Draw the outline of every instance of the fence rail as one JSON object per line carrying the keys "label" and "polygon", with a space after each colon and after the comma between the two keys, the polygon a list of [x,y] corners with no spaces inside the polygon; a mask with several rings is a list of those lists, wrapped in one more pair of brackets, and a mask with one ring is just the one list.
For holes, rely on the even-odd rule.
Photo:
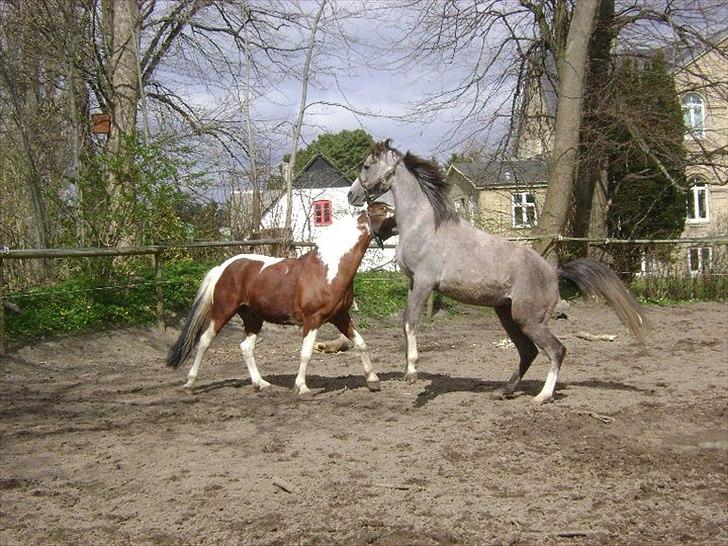
{"label": "fence rail", "polygon": [[[163,254],[173,250],[240,247],[245,246],[251,247],[286,243],[292,248],[309,248],[316,245],[312,242],[302,241],[290,242],[282,238],[226,241],[206,241],[180,244],[109,248],[64,248],[42,249],[13,249],[6,247],[0,247],[0,355],[6,354],[5,327],[5,297],[4,260],[44,259],[65,258],[139,256],[151,256],[154,275],[156,306],[155,312],[158,325],[163,328],[164,321],[163,284],[161,266]],[[519,242],[531,242],[547,240],[554,244],[574,242],[586,243],[592,245],[659,245],[663,244],[696,245],[728,245],[728,238],[638,239],[604,239],[569,237],[558,235],[545,235],[543,236],[512,237],[508,240]],[[397,245],[385,244],[382,248],[393,249]],[[372,245],[373,249],[379,247]]]}

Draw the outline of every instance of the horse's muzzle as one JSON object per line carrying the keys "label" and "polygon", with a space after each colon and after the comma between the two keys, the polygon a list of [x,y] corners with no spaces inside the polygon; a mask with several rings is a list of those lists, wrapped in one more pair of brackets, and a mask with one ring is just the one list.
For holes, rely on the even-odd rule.
{"label": "horse's muzzle", "polygon": [[350,189],[347,197],[350,205],[359,207],[364,205],[366,202],[366,198],[364,192],[357,189]]}

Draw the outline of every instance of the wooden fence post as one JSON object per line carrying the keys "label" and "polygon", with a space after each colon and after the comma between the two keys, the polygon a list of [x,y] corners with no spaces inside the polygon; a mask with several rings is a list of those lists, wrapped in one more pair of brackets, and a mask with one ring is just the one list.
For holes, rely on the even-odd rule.
{"label": "wooden fence post", "polygon": [[155,278],[156,310],[157,324],[160,330],[164,331],[165,327],[164,320],[163,286],[162,272],[161,267],[161,251],[156,251],[152,256]]}
{"label": "wooden fence post", "polygon": [[5,333],[5,314],[4,310],[5,300],[4,294],[5,290],[4,281],[4,273],[3,260],[4,259],[0,258],[0,356],[1,356],[6,354]]}

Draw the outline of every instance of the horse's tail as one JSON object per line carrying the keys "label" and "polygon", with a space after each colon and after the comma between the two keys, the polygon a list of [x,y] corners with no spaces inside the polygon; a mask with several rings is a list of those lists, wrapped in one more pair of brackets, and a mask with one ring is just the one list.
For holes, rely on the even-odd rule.
{"label": "horse's tail", "polygon": [[176,368],[183,362],[198,342],[202,334],[210,326],[214,289],[220,276],[220,265],[209,271],[206,275],[198,291],[192,306],[186,318],[178,339],[170,348],[166,360],[167,365]]}
{"label": "horse's tail", "polygon": [[646,323],[643,311],[625,285],[619,278],[614,271],[604,264],[591,259],[581,258],[573,261],[561,267],[557,271],[558,276],[573,281],[584,295],[597,297],[606,301],[613,309],[622,323],[628,328],[637,341],[643,342],[646,327]]}

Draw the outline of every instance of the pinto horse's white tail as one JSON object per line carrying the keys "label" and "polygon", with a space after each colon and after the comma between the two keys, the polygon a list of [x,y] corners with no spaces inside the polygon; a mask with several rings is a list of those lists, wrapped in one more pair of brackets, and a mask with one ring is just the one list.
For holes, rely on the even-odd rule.
{"label": "pinto horse's white tail", "polygon": [[591,259],[581,258],[573,261],[561,267],[556,271],[559,277],[568,279],[575,283],[584,295],[603,299],[610,305],[620,320],[630,331],[637,341],[642,342],[644,338],[646,323],[643,312],[628,289],[614,271],[604,264]]}
{"label": "pinto horse's white tail", "polygon": [[214,290],[221,273],[219,265],[207,273],[198,291],[193,304],[186,318],[179,337],[169,350],[166,361],[167,365],[176,368],[183,362],[198,342],[202,334],[210,326]]}

